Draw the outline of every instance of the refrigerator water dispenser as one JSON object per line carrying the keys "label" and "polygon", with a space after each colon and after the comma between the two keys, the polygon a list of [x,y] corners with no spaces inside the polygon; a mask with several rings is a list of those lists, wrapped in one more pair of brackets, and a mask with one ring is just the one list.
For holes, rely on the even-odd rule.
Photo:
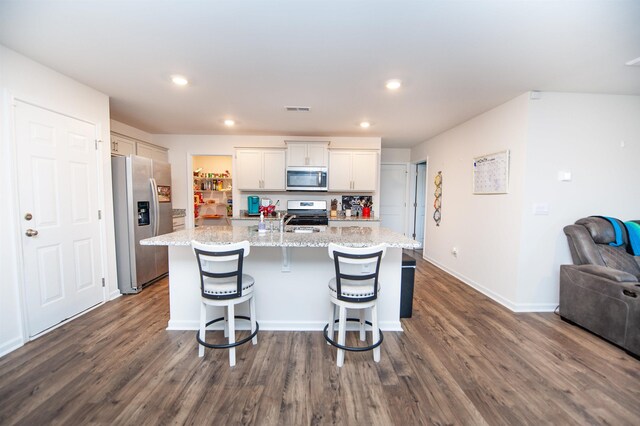
{"label": "refrigerator water dispenser", "polygon": [[138,226],[141,226],[150,225],[149,206],[149,202],[144,201],[146,202],[138,202],[137,204],[138,218]]}

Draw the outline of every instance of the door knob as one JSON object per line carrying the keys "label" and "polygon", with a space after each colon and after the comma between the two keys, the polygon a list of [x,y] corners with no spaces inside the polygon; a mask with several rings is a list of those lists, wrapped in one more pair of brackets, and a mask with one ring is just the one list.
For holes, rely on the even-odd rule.
{"label": "door knob", "polygon": [[25,236],[31,237],[36,236],[38,235],[38,231],[33,229],[27,229],[25,233],[27,235]]}
{"label": "door knob", "polygon": [[24,217],[25,220],[30,221],[33,217],[31,213],[26,213]]}

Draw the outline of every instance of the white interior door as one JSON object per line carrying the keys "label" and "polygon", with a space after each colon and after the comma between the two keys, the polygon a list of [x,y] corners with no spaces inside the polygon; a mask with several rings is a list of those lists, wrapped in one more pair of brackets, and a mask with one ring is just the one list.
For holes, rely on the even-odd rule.
{"label": "white interior door", "polygon": [[420,163],[416,165],[416,179],[415,208],[414,239],[424,246],[424,231],[425,223],[426,201],[426,163]]}
{"label": "white interior door", "polygon": [[381,219],[381,226],[388,228],[402,234],[406,235],[407,197],[407,166],[400,164],[381,164],[380,187],[380,210],[379,215]]}
{"label": "white interior door", "polygon": [[32,336],[103,301],[100,233],[97,191],[98,178],[95,142],[96,130],[94,125],[18,101],[15,108],[15,129],[19,174],[19,203],[21,223],[25,292],[29,335]]}

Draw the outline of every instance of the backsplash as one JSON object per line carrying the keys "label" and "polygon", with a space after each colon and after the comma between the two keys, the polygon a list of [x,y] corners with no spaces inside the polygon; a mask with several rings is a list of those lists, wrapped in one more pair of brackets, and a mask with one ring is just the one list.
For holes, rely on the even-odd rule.
{"label": "backsplash", "polygon": [[343,211],[348,209],[352,209],[352,214],[356,216],[359,215],[362,209],[362,204],[365,204],[371,206],[372,202],[372,196],[354,195],[342,195],[342,209]]}
{"label": "backsplash", "polygon": [[251,195],[256,195],[261,198],[267,198],[271,200],[273,204],[280,200],[277,210],[286,210],[288,200],[323,200],[327,202],[327,208],[330,208],[332,199],[338,199],[338,211],[346,210],[343,199],[348,196],[355,199],[366,198],[373,201],[373,208],[376,208],[377,197],[370,195],[345,195],[336,193],[318,192],[278,192],[262,193],[259,191],[241,191],[239,200],[234,199],[234,209],[237,205],[238,210],[245,210],[248,208],[247,203],[247,197]]}

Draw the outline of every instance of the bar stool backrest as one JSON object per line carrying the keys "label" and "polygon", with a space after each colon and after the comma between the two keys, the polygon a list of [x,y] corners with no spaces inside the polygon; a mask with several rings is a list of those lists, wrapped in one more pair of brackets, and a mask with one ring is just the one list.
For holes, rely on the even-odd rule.
{"label": "bar stool backrest", "polygon": [[375,300],[377,297],[379,286],[378,280],[381,261],[386,252],[386,245],[382,244],[370,247],[361,248],[347,247],[330,243],[328,249],[330,258],[334,260],[335,271],[336,275],[336,291],[338,300],[353,302],[363,302]]}
{"label": "bar stool backrest", "polygon": [[242,297],[243,282],[243,258],[249,254],[250,250],[250,246],[248,241],[243,241],[238,243],[221,245],[215,245],[200,243],[192,240],[191,244],[199,266],[201,287],[201,294],[203,298],[212,299],[229,299]]}

